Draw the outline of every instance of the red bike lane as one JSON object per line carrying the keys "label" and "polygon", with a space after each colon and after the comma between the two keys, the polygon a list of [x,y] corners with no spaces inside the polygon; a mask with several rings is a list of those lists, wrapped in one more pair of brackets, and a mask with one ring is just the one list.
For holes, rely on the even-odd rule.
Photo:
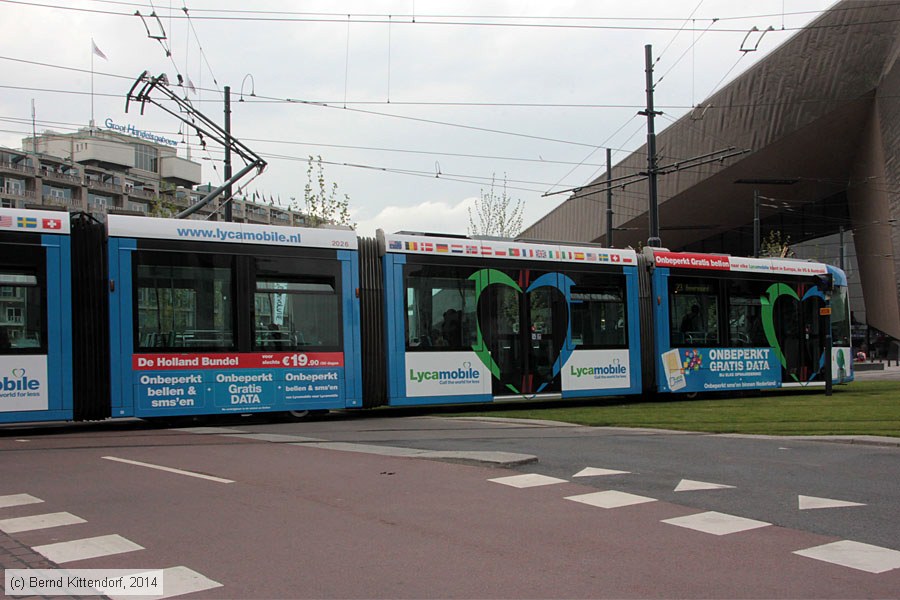
{"label": "red bike lane", "polygon": [[[571,481],[529,488],[510,487],[490,480],[517,474],[508,470],[333,450],[212,435],[152,431],[130,436],[72,435],[37,438],[17,446],[13,438],[0,438],[0,495],[28,494],[44,502],[0,508],[0,521],[23,516],[67,511],[85,522],[8,534],[24,547],[41,547],[73,540],[116,534],[144,548],[65,563],[66,568],[163,568],[185,566],[222,586],[192,593],[197,598],[562,598],[631,597],[824,598],[893,597],[900,588],[900,568],[876,574],[793,554],[837,539],[771,525],[725,535],[714,535],[662,522],[703,511],[659,501],[607,509],[565,499],[599,491]],[[161,471],[138,462],[187,472]]]}

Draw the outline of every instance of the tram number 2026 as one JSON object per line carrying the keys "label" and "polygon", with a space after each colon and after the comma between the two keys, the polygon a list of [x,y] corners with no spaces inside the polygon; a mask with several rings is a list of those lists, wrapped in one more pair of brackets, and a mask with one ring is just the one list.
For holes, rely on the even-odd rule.
{"label": "tram number 2026", "polygon": [[332,240],[332,247],[349,248],[350,248],[350,242],[345,240]]}
{"label": "tram number 2026", "polygon": [[319,366],[319,360],[309,358],[307,354],[300,353],[298,354],[293,354],[283,357],[282,362],[284,366],[299,367],[312,367]]}

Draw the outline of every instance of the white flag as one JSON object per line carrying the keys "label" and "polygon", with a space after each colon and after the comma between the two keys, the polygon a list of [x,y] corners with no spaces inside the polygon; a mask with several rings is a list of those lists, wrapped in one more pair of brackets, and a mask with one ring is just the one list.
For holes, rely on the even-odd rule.
{"label": "white flag", "polygon": [[101,51],[92,39],[91,41],[92,47],[92,53],[105,60],[108,60],[107,56]]}

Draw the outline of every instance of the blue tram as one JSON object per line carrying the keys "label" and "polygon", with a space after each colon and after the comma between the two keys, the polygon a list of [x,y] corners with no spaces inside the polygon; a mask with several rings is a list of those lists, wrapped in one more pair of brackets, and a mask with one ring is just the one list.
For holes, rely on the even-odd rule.
{"label": "blue tram", "polygon": [[[825,385],[826,360],[830,360],[833,382],[844,383],[853,379],[846,275],[839,269],[825,264],[790,259],[746,258],[710,254],[676,253],[655,249],[647,252],[655,301],[655,326],[652,343],[657,375],[655,386],[658,391],[688,393]],[[829,322],[833,342],[829,358],[825,336]],[[824,326],[821,318],[823,310],[831,313]]]}
{"label": "blue tram", "polygon": [[[752,259],[647,249],[642,253],[594,246],[402,233],[360,239],[351,231],[109,215],[105,224],[81,213],[0,209],[0,422],[169,417],[264,412],[303,413],[316,410],[578,398],[663,393],[689,393],[824,385],[829,359],[834,383],[853,380],[846,279],[842,271],[824,264],[780,259]],[[835,339],[830,358],[826,333]]]}
{"label": "blue tram", "polygon": [[107,224],[109,253],[112,415],[142,417],[345,408],[359,406],[360,359],[358,337],[359,303],[356,293],[358,263],[357,240],[352,231],[300,228],[109,215]]}
{"label": "blue tram", "polygon": [[377,232],[384,270],[385,338],[388,405],[405,405],[495,401],[527,398],[550,399],[635,394],[640,392],[641,374],[639,347],[637,256],[633,251],[495,240],[409,235]]}
{"label": "blue tram", "polygon": [[47,211],[0,209],[0,331],[0,422],[52,420],[70,420],[74,418],[72,398],[73,372],[72,332],[70,317],[72,310],[71,252],[69,218],[67,214]]}

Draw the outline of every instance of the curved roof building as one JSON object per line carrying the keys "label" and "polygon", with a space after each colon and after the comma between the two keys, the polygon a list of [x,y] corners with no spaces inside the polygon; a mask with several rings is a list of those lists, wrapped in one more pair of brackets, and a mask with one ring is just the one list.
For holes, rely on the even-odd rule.
{"label": "curved roof building", "polygon": [[[845,0],[838,3],[758,63],[657,136],[658,165],[666,165],[733,146],[750,151],[739,156],[658,176],[659,220],[663,245],[671,249],[752,255],[754,190],[763,196],[762,234],[775,230],[790,237],[791,243],[823,238],[845,228],[847,242],[853,243],[865,306],[853,307],[858,316],[864,311],[867,324],[900,339],[900,133],[900,4],[867,0]],[[522,237],[608,244],[606,237],[605,173],[523,232]],[[614,246],[646,244],[648,233],[647,181],[641,181],[614,191]],[[647,170],[646,145],[611,168],[613,179]]]}

